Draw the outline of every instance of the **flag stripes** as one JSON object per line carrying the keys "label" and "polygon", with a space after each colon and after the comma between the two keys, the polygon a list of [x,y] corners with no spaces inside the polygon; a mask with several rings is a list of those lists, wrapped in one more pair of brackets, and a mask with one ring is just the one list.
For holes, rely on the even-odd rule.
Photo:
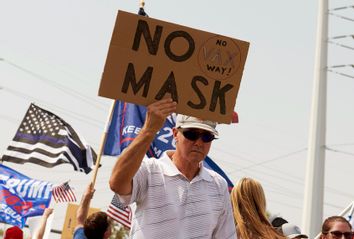
{"label": "flag stripes", "polygon": [[72,127],[58,116],[35,105],[31,104],[16,134],[3,156],[2,160],[21,164],[29,162],[41,165],[45,167],[53,167],[59,164],[66,163],[73,164],[74,170],[89,173],[94,166],[97,156],[91,147],[87,146],[83,139],[76,133]]}
{"label": "flag stripes", "polygon": [[57,203],[60,202],[77,202],[76,197],[72,189],[67,182],[64,183],[59,185],[52,188],[52,195],[54,199]]}
{"label": "flag stripes", "polygon": [[125,206],[121,203],[118,200],[117,196],[115,194],[114,196],[111,203],[108,208],[107,213],[109,217],[110,217],[117,222],[130,229],[131,225],[131,220],[132,214],[131,209],[129,206]]}

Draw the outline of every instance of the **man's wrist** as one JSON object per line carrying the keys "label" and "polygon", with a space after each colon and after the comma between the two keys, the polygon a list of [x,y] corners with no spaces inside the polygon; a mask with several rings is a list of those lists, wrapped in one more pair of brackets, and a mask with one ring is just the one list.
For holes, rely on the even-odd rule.
{"label": "man's wrist", "polygon": [[143,137],[147,137],[154,138],[157,132],[158,131],[147,128],[142,128],[140,132],[139,131],[139,135]]}

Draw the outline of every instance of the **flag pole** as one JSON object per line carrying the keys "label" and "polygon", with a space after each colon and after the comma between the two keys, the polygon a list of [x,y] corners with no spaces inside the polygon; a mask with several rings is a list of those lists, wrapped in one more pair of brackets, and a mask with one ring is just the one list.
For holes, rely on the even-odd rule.
{"label": "flag pole", "polygon": [[114,109],[117,101],[115,100],[114,100],[111,105],[110,109],[106,122],[105,126],[104,131],[101,137],[101,141],[99,149],[97,156],[97,158],[91,182],[92,182],[93,188],[94,188],[97,176],[98,170],[103,152],[107,137],[108,133],[108,130],[110,126]]}
{"label": "flag pole", "polygon": [[[101,142],[97,156],[97,160],[95,166],[95,168],[93,173],[92,182],[94,188],[94,186],[96,181],[98,170],[100,164],[101,158],[108,133],[109,126],[110,126],[113,113],[117,101],[115,100],[114,100],[111,105],[110,111],[109,112],[104,130],[104,131],[101,138]],[[145,0],[140,0],[139,7],[143,9],[144,9],[145,4]]]}

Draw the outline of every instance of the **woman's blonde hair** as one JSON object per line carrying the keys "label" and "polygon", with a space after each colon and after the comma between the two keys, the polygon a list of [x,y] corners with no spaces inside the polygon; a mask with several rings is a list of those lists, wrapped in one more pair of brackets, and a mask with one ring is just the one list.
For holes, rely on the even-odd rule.
{"label": "woman's blonde hair", "polygon": [[268,219],[266,212],[266,201],[264,192],[262,187],[260,183],[254,179],[248,178],[242,178],[233,189],[231,193],[231,201],[233,209],[233,213],[235,222],[240,238],[245,239],[256,239],[261,238],[280,239],[284,239],[285,237],[281,235],[273,228]]}

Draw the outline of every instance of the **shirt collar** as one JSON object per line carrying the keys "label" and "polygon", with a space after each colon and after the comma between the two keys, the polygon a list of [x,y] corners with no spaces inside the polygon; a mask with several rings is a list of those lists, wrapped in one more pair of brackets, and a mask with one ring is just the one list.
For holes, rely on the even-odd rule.
{"label": "shirt collar", "polygon": [[210,182],[212,181],[212,177],[208,171],[202,164],[204,162],[202,162],[201,161],[200,170],[196,178],[199,177],[202,179],[203,179]]}
{"label": "shirt collar", "polygon": [[181,174],[180,172],[174,164],[171,159],[169,155],[172,154],[173,150],[168,150],[164,152],[163,153],[159,160],[162,163],[163,167],[163,171],[165,175],[170,176],[175,176]]}
{"label": "shirt collar", "polygon": [[[164,152],[160,159],[159,159],[163,166],[163,171],[165,175],[170,176],[182,175],[182,173],[180,172],[172,161],[169,155],[173,152],[172,150],[168,150]],[[197,181],[201,180],[212,181],[212,177],[208,171],[205,167],[204,168],[201,161],[200,165],[200,169],[198,174],[194,177],[192,181]]]}

